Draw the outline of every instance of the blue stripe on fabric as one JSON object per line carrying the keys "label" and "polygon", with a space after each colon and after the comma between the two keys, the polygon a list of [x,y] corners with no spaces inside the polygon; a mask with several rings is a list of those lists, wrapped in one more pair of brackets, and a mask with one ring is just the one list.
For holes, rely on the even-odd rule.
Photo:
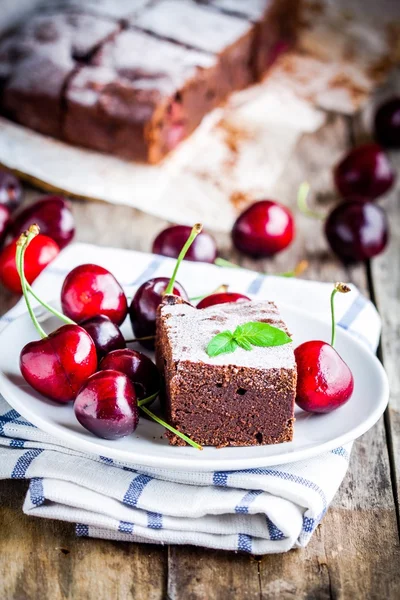
{"label": "blue stripe on fabric", "polygon": [[260,274],[253,280],[252,280],[247,288],[247,293],[252,294],[257,294],[260,290],[265,278],[265,276],[261,274]]}
{"label": "blue stripe on fabric", "polygon": [[107,457],[101,456],[99,456],[99,459],[103,462],[110,465],[114,463],[113,459]]}
{"label": "blue stripe on fabric", "polygon": [[250,553],[252,552],[252,537],[246,534],[240,533],[238,535],[238,550]]}
{"label": "blue stripe on fabric", "polygon": [[266,516],[266,520],[269,533],[271,541],[277,541],[285,538],[285,536],[283,532],[267,517]]}
{"label": "blue stripe on fabric", "polygon": [[238,513],[243,514],[247,514],[249,510],[249,505],[254,501],[256,497],[260,495],[263,492],[260,490],[251,490],[245,494],[240,502],[235,508],[235,512]]}
{"label": "blue stripe on fabric", "polygon": [[10,442],[9,446],[13,448],[23,448],[25,443],[25,440],[16,439],[12,439]]}
{"label": "blue stripe on fabric", "polygon": [[227,486],[227,483],[229,472],[214,472],[213,477],[213,485],[216,486]]}
{"label": "blue stripe on fabric", "polygon": [[144,489],[149,482],[153,480],[152,477],[141,474],[137,476],[132,480],[126,493],[123,499],[124,503],[130,506],[136,506],[141,495]]}
{"label": "blue stripe on fabric", "polygon": [[334,454],[342,457],[348,461],[349,461],[350,457],[349,453],[342,447],[338,447],[338,448],[331,450],[331,454]]}
{"label": "blue stripe on fabric", "polygon": [[157,256],[157,257],[153,259],[143,272],[131,283],[126,285],[140,285],[145,282],[152,277],[164,260],[161,256]]}
{"label": "blue stripe on fabric", "polygon": [[45,500],[43,486],[43,482],[42,478],[32,478],[29,488],[30,497],[32,505],[39,506],[44,504]]}
{"label": "blue stripe on fabric", "polygon": [[132,534],[134,526],[134,524],[129,522],[121,521],[120,520],[118,527],[118,531],[124,533],[128,534]]}
{"label": "blue stripe on fabric", "polygon": [[161,529],[163,528],[162,517],[163,519],[162,514],[149,511],[147,511],[148,523],[148,528],[153,529]]}
{"label": "blue stripe on fabric", "polygon": [[4,316],[0,317],[0,322],[3,321],[9,323],[10,323],[18,317],[3,315]]}
{"label": "blue stripe on fabric", "polygon": [[12,410],[0,416],[0,435],[4,435],[4,426],[9,423],[14,422],[21,416],[19,414],[16,410],[12,409]]}
{"label": "blue stripe on fabric", "polygon": [[11,474],[11,478],[14,479],[14,478],[21,479],[25,478],[26,473],[33,460],[43,452],[43,449],[33,449],[28,451],[18,459],[16,464]]}
{"label": "blue stripe on fabric", "polygon": [[89,533],[89,529],[88,525],[78,523],[79,524],[76,524],[75,532],[76,530],[76,535],[82,537],[88,537]]}
{"label": "blue stripe on fabric", "polygon": [[346,312],[337,324],[344,329],[348,329],[363,309],[367,303],[366,298],[360,294],[354,299],[354,300]]}

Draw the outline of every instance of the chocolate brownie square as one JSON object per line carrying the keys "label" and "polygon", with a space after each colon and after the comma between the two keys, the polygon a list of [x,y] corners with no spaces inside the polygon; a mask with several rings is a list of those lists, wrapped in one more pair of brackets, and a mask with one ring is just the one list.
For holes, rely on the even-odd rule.
{"label": "chocolate brownie square", "polygon": [[183,139],[187,137],[220,99],[220,87],[221,77],[218,61],[213,55],[185,48],[167,41],[160,40],[141,31],[125,30],[106,43],[94,58],[92,65],[83,67],[70,79],[66,92],[66,114],[63,138],[72,143],[111,153],[128,159],[157,163]]}
{"label": "chocolate brownie square", "polygon": [[119,29],[119,25],[113,21],[92,16],[73,13],[33,16],[20,30],[4,39],[0,44],[0,66],[1,94],[0,103],[3,113],[18,122],[42,133],[59,137],[61,133],[62,101],[63,89],[68,78],[74,70],[76,63],[87,59],[101,42]]}
{"label": "chocolate brownie square", "polygon": [[[261,445],[291,441],[293,436],[294,408],[297,374],[292,342],[276,347],[255,347],[250,351],[238,347],[233,353],[209,357],[206,348],[210,340],[217,334],[250,321],[265,322],[288,332],[274,303],[265,301],[258,301],[218,305],[199,310],[175,296],[167,296],[161,306],[158,315],[156,349],[157,362],[165,381],[165,399],[167,419],[171,425],[200,444],[219,447]],[[171,445],[184,445],[182,438],[168,432]]]}

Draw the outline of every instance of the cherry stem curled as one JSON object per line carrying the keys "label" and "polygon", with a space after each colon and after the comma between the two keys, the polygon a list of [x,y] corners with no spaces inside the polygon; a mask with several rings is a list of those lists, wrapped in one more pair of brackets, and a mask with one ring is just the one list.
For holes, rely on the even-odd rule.
{"label": "cherry stem curled", "polygon": [[331,345],[333,348],[335,343],[336,337],[336,326],[334,306],[334,299],[337,292],[343,293],[347,293],[351,291],[351,288],[345,284],[338,281],[335,285],[330,297],[331,317]]}
{"label": "cherry stem curled", "polygon": [[300,184],[297,197],[297,201],[298,207],[303,214],[312,218],[321,220],[325,220],[325,216],[320,213],[313,211],[309,208],[307,200],[309,195],[310,190],[310,186],[308,182],[304,181],[304,182]]}
{"label": "cherry stem curled", "polygon": [[153,420],[176,435],[177,435],[186,442],[193,447],[199,450],[202,450],[202,446],[193,441],[187,436],[181,432],[180,432],[164,421],[157,416],[149,410],[143,405],[139,403],[138,404],[142,411],[146,414]]}
{"label": "cherry stem curled", "polygon": [[173,290],[178,270],[181,263],[190,247],[197,236],[202,230],[202,224],[198,223],[193,226],[190,234],[181,251],[177,259],[173,273],[165,290],[163,295],[173,293]]}

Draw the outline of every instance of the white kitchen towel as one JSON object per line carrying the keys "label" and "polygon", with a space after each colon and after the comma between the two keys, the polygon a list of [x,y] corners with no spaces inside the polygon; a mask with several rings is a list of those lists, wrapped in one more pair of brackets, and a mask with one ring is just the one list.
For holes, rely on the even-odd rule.
{"label": "white kitchen towel", "polygon": [[[224,472],[197,473],[154,468],[133,468],[119,464],[104,456],[90,456],[62,447],[57,440],[28,423],[0,397],[0,478],[28,478],[30,483],[23,510],[30,515],[73,522],[78,535],[136,542],[188,544],[260,554],[286,551],[296,546],[305,546],[325,513],[347,470],[351,445],[335,449],[315,458],[273,467]],[[321,318],[329,319],[328,302],[331,284],[263,275],[242,269],[221,268],[211,265],[183,262],[178,278],[191,296],[206,294],[222,283],[258,298],[264,298],[305,308]],[[121,282],[129,296],[144,281],[153,276],[170,276],[175,261],[163,257],[124,250],[76,244],[64,250],[34,284],[39,295],[48,300],[57,298],[65,275],[77,264],[93,262],[110,269]],[[337,305],[338,324],[363,341],[373,352],[379,342],[380,319],[373,305],[353,287],[353,293],[341,297]],[[20,303],[1,319],[1,326],[5,326],[25,310],[24,303]]]}

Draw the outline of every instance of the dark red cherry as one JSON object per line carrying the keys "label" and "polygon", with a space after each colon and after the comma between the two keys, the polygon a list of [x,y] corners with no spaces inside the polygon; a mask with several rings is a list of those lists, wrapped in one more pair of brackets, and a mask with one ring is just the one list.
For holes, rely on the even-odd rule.
{"label": "dark red cherry", "polygon": [[368,143],[359,146],[351,150],[339,163],[334,170],[334,179],[337,190],[343,198],[364,197],[373,200],[385,193],[392,187],[395,179],[395,173],[389,160],[386,154],[378,144]]}
{"label": "dark red cherry", "polygon": [[66,277],[63,284],[61,294],[61,303],[64,314],[73,320],[79,322],[100,315],[105,315],[118,325],[122,324],[127,314],[127,300],[124,291],[116,279],[106,268],[93,264],[83,264],[73,269]]}
{"label": "dark red cherry", "polygon": [[210,306],[227,303],[235,303],[245,301],[250,301],[250,298],[244,295],[239,293],[229,292],[224,292],[220,293],[215,293],[205,297],[197,304],[197,308],[200,309],[206,308]]}
{"label": "dark red cherry", "polygon": [[112,370],[104,370],[94,374],[83,384],[76,398],[74,405],[75,414],[81,425],[98,437],[111,440],[122,438],[133,433],[138,425],[139,415],[135,390],[133,384],[125,374]]}
{"label": "dark red cherry", "polygon": [[349,263],[367,260],[375,256],[383,251],[388,241],[388,224],[385,212],[378,206],[370,202],[362,203],[355,201],[350,201],[338,205],[329,215],[325,224],[325,232],[329,243],[332,249],[343,262]]}
{"label": "dark red cherry", "polygon": [[1,246],[5,239],[8,232],[8,230],[10,223],[10,211],[8,207],[4,205],[0,204],[0,246]]}
{"label": "dark red cherry", "polygon": [[95,346],[89,334],[79,326],[73,325],[64,325],[43,339],[28,343],[22,350],[20,356],[20,367],[23,377],[34,389],[50,399],[64,403],[74,400],[82,384],[97,370],[97,358]]}
{"label": "dark red cherry", "polygon": [[305,411],[316,413],[324,413],[329,412],[345,404],[350,398],[353,392],[354,384],[352,373],[347,365],[332,346],[322,341],[310,341],[302,344],[295,349],[295,354],[298,375],[296,403]]}
{"label": "dark red cherry", "polygon": [[[59,248],[55,241],[47,236],[41,234],[33,239],[26,250],[24,268],[27,281],[31,284],[51,261],[52,262],[59,253]],[[5,287],[16,293],[21,293],[22,291],[19,275],[16,266],[16,260],[15,260],[17,240],[15,239],[3,248],[0,254],[0,279]]]}
{"label": "dark red cherry", "polygon": [[22,187],[18,179],[11,173],[0,168],[0,205],[5,206],[12,212],[19,206],[22,200]]}
{"label": "dark red cherry", "polygon": [[[173,258],[177,258],[190,234],[192,227],[180,225],[176,225],[167,228],[157,235],[153,243],[152,252],[158,254]],[[213,263],[217,256],[217,247],[214,238],[203,230],[196,238],[186,254],[185,260]]]}
{"label": "dark red cherry", "polygon": [[384,102],[378,109],[376,113],[374,123],[375,137],[379,143],[386,147],[396,148],[400,148],[400,97],[396,97]]}
{"label": "dark red cherry", "polygon": [[110,352],[126,348],[126,342],[118,326],[114,323],[106,315],[99,315],[83,321],[80,324],[90,335],[95,345],[99,361]]}
{"label": "dark red cherry", "polygon": [[[150,336],[155,336],[156,330],[156,322],[157,310],[162,300],[162,297],[169,283],[169,278],[163,277],[158,277],[149,280],[141,285],[136,292],[132,300],[129,310],[129,314],[134,334],[136,338],[140,338]],[[188,300],[187,294],[183,287],[176,281],[173,288],[172,294],[176,295]],[[150,349],[154,349],[154,340],[147,340],[141,342],[143,346]]]}
{"label": "dark red cherry", "polygon": [[158,369],[151,359],[144,354],[140,352],[129,349],[125,349],[112,351],[100,361],[99,370],[107,370],[111,369],[125,373],[133,383],[135,388],[137,399],[141,400],[150,396],[156,393],[160,390],[160,377]]}
{"label": "dark red cherry", "polygon": [[232,235],[232,239],[235,247],[240,251],[251,256],[258,257],[266,257],[271,256],[285,249],[293,240],[295,233],[294,221],[291,211],[286,207],[276,202],[268,200],[262,200],[253,204],[240,215],[233,226]]}
{"label": "dark red cherry", "polygon": [[47,196],[27,206],[13,216],[11,227],[13,235],[17,236],[28,228],[33,222],[39,226],[41,233],[47,235],[56,241],[60,248],[65,247],[72,239],[75,232],[74,219],[70,208],[70,204],[63,198],[59,196]]}

